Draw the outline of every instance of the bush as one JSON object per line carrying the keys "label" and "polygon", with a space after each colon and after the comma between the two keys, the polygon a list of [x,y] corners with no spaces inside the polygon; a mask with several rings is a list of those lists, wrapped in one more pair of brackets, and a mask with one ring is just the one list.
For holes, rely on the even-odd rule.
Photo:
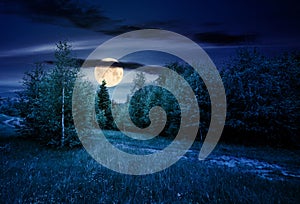
{"label": "bush", "polygon": [[262,55],[255,50],[251,51],[244,49],[238,52],[237,58],[233,59],[231,64],[221,73],[226,92],[227,100],[227,116],[226,125],[223,138],[224,141],[244,143],[245,144],[249,143],[273,145],[291,145],[299,142],[299,138],[297,135],[299,128],[297,124],[299,120],[299,76],[300,72],[299,67],[300,63],[299,54],[295,53],[285,54],[279,57],[272,58],[268,58]]}

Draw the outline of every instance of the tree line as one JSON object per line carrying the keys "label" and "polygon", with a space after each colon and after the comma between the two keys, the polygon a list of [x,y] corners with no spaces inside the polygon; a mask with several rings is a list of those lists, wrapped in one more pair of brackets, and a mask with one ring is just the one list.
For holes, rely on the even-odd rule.
{"label": "tree line", "polygon": [[[220,73],[225,87],[227,100],[227,115],[225,127],[221,140],[225,142],[246,144],[279,145],[284,145],[288,146],[299,145],[298,131],[299,111],[299,66],[300,60],[299,53],[287,53],[277,57],[266,57],[256,50],[242,49]],[[40,64],[36,64],[35,69],[25,73],[23,80],[23,91],[19,93],[18,111],[24,122],[19,130],[22,135],[39,140],[46,144],[56,146],[75,146],[80,144],[76,133],[72,116],[72,96],[75,79],[79,77],[78,73],[80,65],[72,55],[71,46],[65,42],[58,42],[55,54],[56,61],[53,69],[47,70]],[[175,87],[184,96],[184,91],[181,85],[172,81],[172,76],[160,75],[152,84],[144,86],[146,79],[144,73],[137,73],[136,77],[133,82],[131,98],[124,104],[111,103],[105,81],[100,85],[95,97],[96,113],[96,119],[101,129],[118,130],[113,120],[122,121],[124,113],[117,110],[116,118],[112,118],[111,107],[118,108],[129,104],[129,113],[134,124],[141,128],[147,127],[150,123],[149,116],[150,109],[155,106],[160,106],[166,111],[167,123],[160,135],[170,137],[176,136],[180,123],[180,107],[172,94],[166,90],[157,86],[163,82]],[[210,121],[210,98],[205,85],[198,74],[189,65],[180,63],[173,63],[165,66],[181,75],[189,84],[196,96],[200,110],[200,117],[198,139],[204,140]],[[91,85],[83,80],[82,84],[87,90],[91,90]],[[82,103],[92,103],[87,101],[82,96]],[[123,121],[125,127],[127,121]]]}
{"label": "tree line", "polygon": [[[231,143],[235,143],[247,145],[260,145],[294,147],[299,147],[300,143],[299,131],[300,111],[300,97],[299,93],[300,87],[300,54],[297,52],[289,52],[281,54],[280,56],[270,57],[265,56],[255,49],[245,49],[238,50],[236,56],[230,59],[230,63],[224,66],[220,73],[225,89],[227,101],[227,112],[226,121],[221,141]],[[126,103],[130,103],[129,109],[131,117],[134,123],[141,128],[146,127],[150,124],[149,115],[150,109],[155,106],[160,106],[167,112],[167,123],[161,135],[169,137],[175,137],[180,126],[180,108],[172,93],[155,85],[167,84],[170,86],[176,86],[175,89],[185,98],[185,90],[183,86],[174,81],[172,76],[161,75],[151,84],[145,87],[145,75],[139,72],[133,82],[132,99]],[[200,110],[200,116],[199,129],[197,139],[204,140],[209,127],[211,116],[211,110],[210,97],[203,81],[190,65],[182,63],[172,63],[165,66],[181,75],[189,84],[196,96]],[[190,100],[186,99],[186,108]]]}

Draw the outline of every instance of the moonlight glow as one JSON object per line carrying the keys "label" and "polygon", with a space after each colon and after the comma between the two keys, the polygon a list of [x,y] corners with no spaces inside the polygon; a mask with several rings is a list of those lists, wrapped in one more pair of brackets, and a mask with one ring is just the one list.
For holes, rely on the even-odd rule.
{"label": "moonlight glow", "polygon": [[[112,67],[100,66],[96,66],[94,72],[95,77],[98,83],[101,84],[104,79],[106,82],[107,87],[111,87],[115,86],[120,83],[123,77],[123,68],[121,67]],[[101,60],[104,62],[118,62],[116,59],[112,58],[105,58]]]}

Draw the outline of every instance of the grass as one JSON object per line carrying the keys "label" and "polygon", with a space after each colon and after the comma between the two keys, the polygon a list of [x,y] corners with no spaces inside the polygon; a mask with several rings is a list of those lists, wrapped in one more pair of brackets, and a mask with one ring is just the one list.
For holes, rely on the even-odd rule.
{"label": "grass", "polygon": [[[139,176],[122,175],[105,168],[92,159],[84,149],[63,150],[57,150],[43,147],[34,142],[14,138],[12,139],[0,139],[1,151],[1,178],[0,203],[42,203],[46,202],[79,203],[172,203],[294,203],[300,203],[300,180],[267,180],[250,173],[243,173],[237,169],[211,165],[200,161],[181,160],[166,170],[151,175]],[[236,146],[219,145],[213,154],[221,154],[226,153],[238,155],[247,155],[259,157],[268,160],[270,156],[263,156],[264,149],[248,148]],[[272,149],[272,159],[276,161],[277,154],[280,162],[291,162],[279,151]],[[290,159],[299,163],[299,153],[289,152]]]}

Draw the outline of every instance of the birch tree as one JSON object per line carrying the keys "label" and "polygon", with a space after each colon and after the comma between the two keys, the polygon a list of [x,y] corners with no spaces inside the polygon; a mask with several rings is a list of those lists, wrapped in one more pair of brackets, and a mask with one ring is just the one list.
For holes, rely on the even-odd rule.
{"label": "birch tree", "polygon": [[56,49],[55,54],[56,61],[54,70],[51,74],[50,78],[53,82],[53,86],[54,90],[53,96],[57,97],[58,101],[57,102],[57,112],[60,113],[60,123],[58,123],[57,129],[60,129],[60,146],[64,146],[67,139],[66,136],[66,132],[71,130],[73,125],[72,116],[71,102],[72,96],[74,83],[78,72],[79,67],[74,59],[71,54],[71,47],[68,43],[64,42],[59,42]]}

